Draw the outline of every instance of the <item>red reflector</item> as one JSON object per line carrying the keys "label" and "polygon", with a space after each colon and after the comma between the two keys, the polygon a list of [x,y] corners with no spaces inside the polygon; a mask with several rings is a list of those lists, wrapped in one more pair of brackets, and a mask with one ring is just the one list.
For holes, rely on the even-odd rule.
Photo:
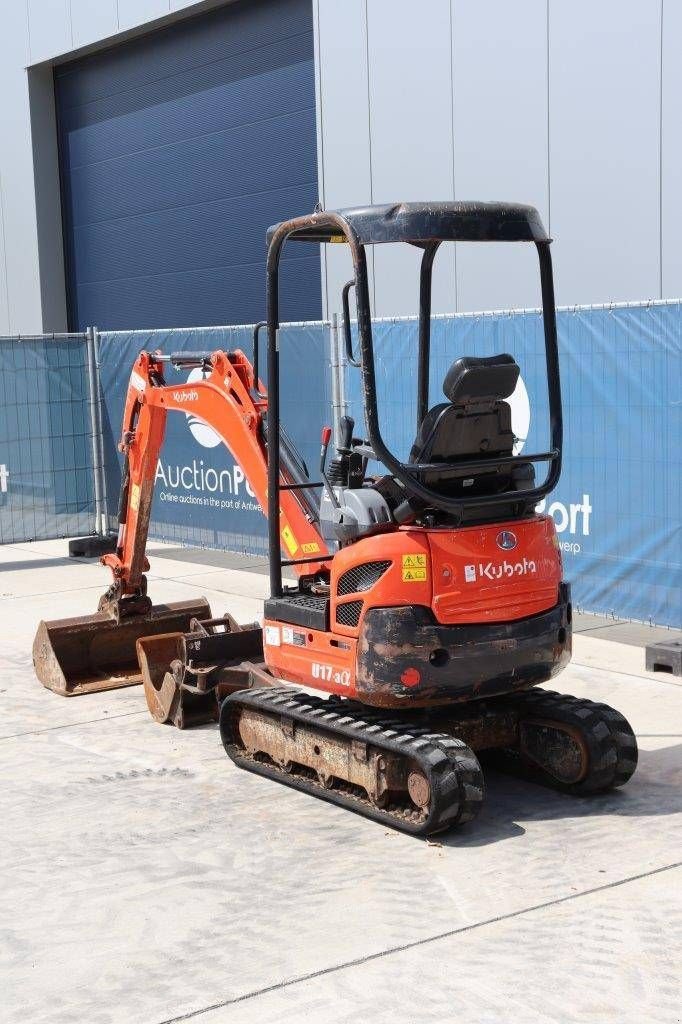
{"label": "red reflector", "polygon": [[403,672],[400,678],[404,686],[411,687],[418,685],[421,678],[420,672],[415,667],[410,667]]}

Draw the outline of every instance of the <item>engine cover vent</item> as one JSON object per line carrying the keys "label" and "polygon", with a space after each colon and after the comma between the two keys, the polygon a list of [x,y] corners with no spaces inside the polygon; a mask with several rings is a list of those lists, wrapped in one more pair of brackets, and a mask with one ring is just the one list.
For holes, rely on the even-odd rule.
{"label": "engine cover vent", "polygon": [[392,564],[390,560],[383,560],[364,563],[353,567],[342,574],[338,580],[337,589],[337,596],[342,596],[348,594],[364,592],[368,590],[379,580]]}
{"label": "engine cover vent", "polygon": [[363,601],[357,600],[338,605],[336,609],[336,622],[347,627],[356,627],[358,624],[363,605]]}

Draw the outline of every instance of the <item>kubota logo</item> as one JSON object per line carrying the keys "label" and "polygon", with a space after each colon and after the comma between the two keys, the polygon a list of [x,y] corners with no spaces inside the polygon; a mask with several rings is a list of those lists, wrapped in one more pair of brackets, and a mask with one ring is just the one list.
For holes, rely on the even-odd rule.
{"label": "kubota logo", "polygon": [[465,565],[464,570],[465,581],[471,583],[479,579],[488,579],[494,581],[523,575],[537,573],[537,566],[535,561],[524,558],[520,562],[512,563],[505,561],[501,563],[495,563],[491,562]]}
{"label": "kubota logo", "polygon": [[496,542],[499,547],[504,550],[511,550],[516,547],[517,539],[513,532],[504,530],[497,535]]}

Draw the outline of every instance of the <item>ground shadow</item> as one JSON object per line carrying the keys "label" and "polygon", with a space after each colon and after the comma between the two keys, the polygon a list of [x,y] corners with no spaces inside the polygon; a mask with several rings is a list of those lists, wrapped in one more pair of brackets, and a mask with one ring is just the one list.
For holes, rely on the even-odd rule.
{"label": "ground shadow", "polygon": [[8,571],[18,571],[27,569],[46,568],[50,568],[70,565],[75,562],[88,561],[92,559],[73,558],[61,556],[37,558],[0,563],[0,573]]}
{"label": "ground shadow", "polygon": [[526,830],[519,820],[527,825],[532,822],[617,815],[622,817],[667,816],[682,812],[682,742],[654,750],[640,750],[638,768],[631,780],[623,788],[588,797],[576,797],[549,789],[527,778],[504,773],[483,763],[487,789],[484,807],[479,817],[473,822],[436,838],[444,845],[456,847],[481,846],[524,834]]}

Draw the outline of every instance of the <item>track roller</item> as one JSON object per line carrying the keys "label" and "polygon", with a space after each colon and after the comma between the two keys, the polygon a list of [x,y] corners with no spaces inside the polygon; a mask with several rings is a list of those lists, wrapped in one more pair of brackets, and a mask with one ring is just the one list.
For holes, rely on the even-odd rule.
{"label": "track roller", "polygon": [[473,819],[480,810],[484,794],[483,774],[474,752],[458,738],[379,718],[374,712],[350,701],[338,702],[313,697],[289,687],[273,687],[232,693],[221,705],[220,732],[228,756],[242,768],[306,792],[413,835],[427,836]]}

